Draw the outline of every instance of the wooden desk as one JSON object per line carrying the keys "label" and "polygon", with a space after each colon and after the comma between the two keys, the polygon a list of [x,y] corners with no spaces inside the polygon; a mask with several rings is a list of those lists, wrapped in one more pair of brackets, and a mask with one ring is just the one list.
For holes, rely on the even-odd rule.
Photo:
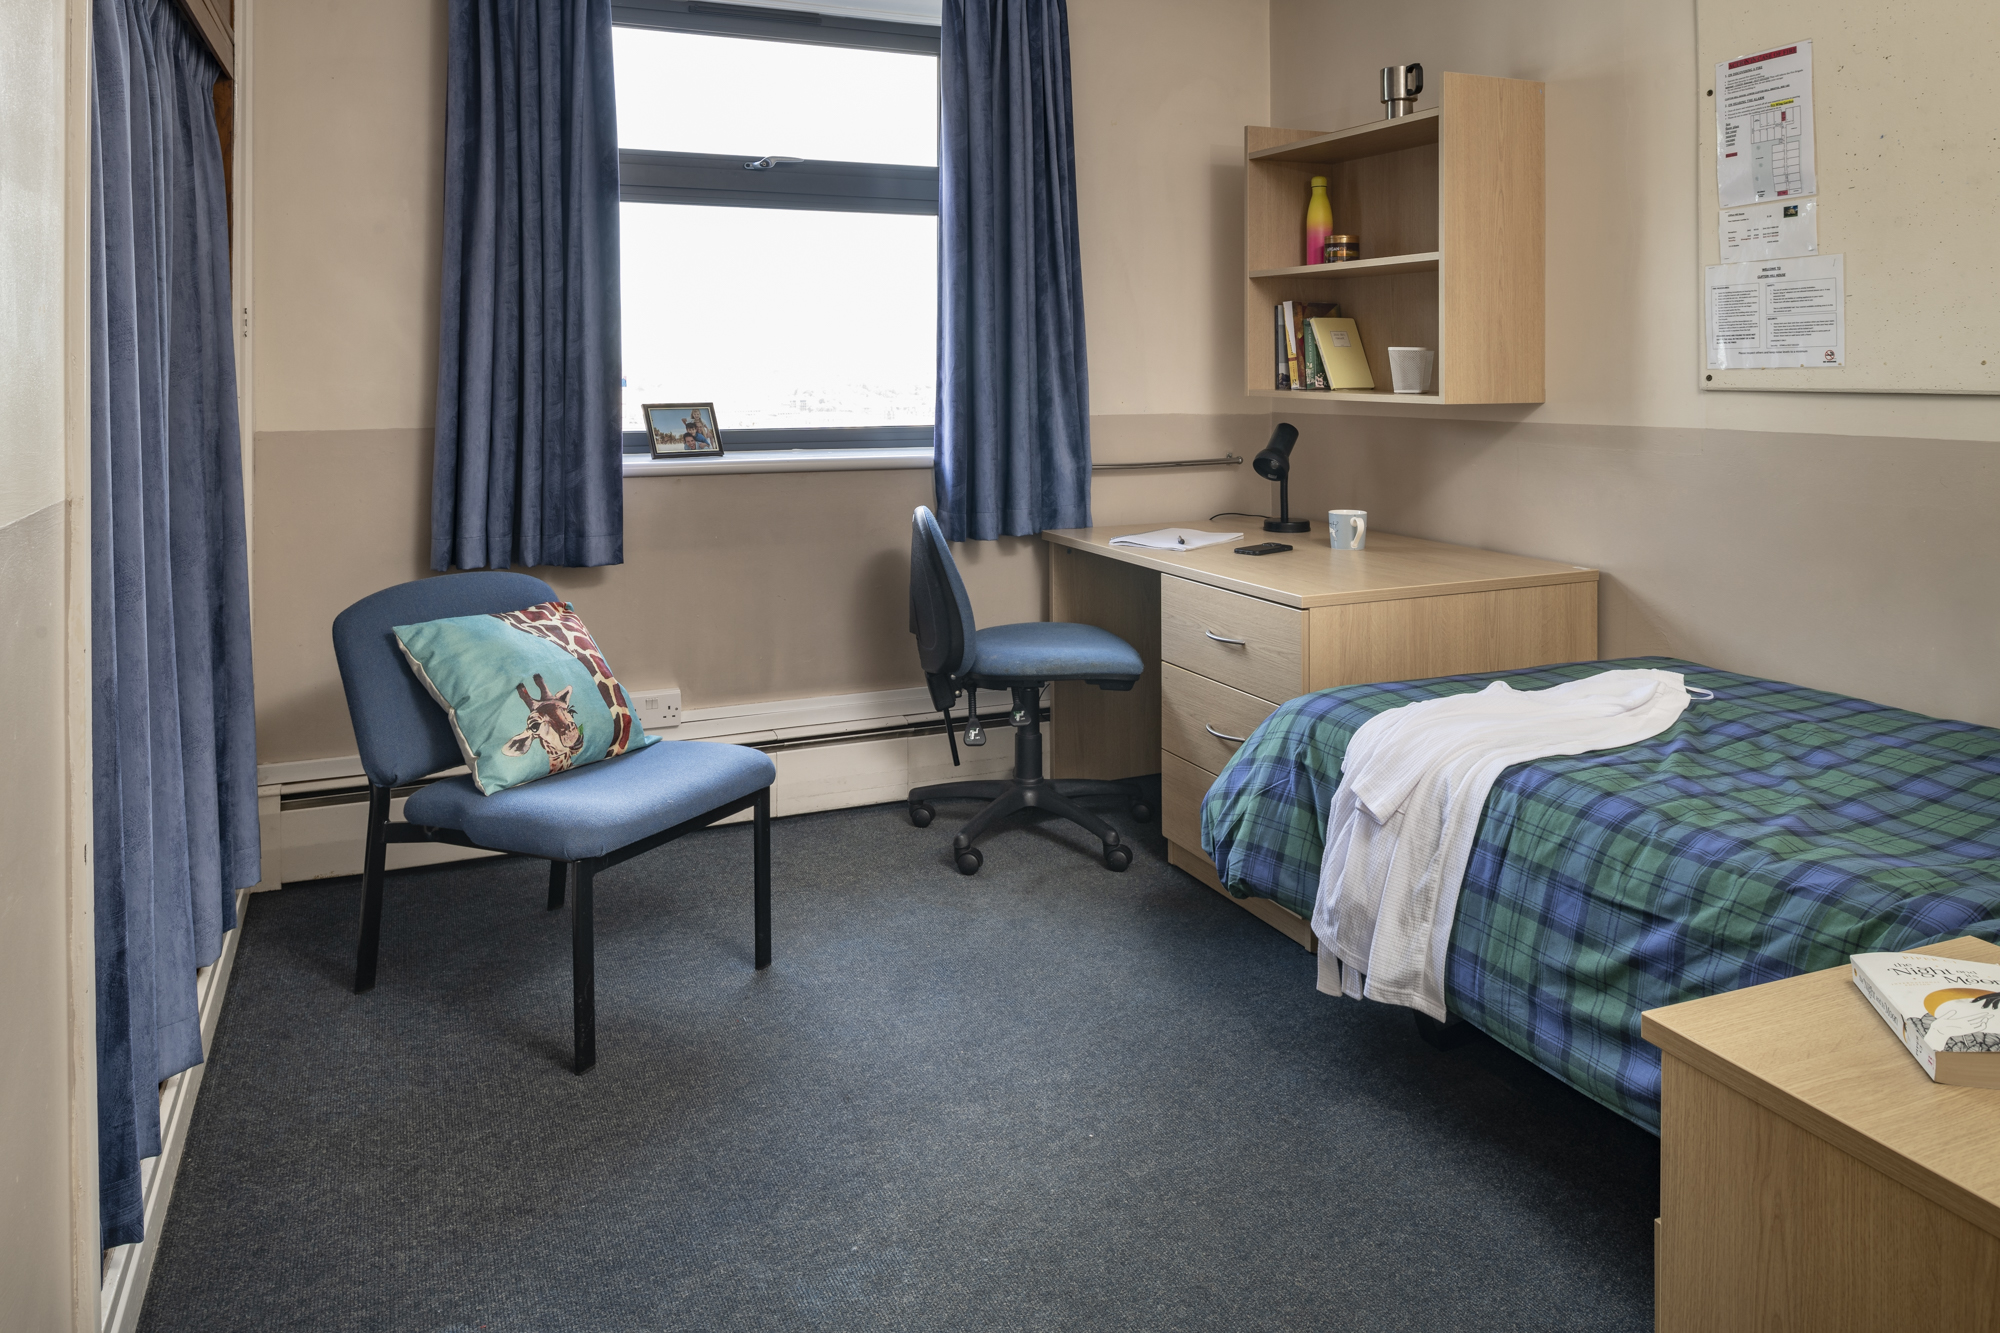
{"label": "wooden desk", "polygon": [[[1663,1051],[1661,1210],[1656,1243],[1656,1328],[1660,1330],[1767,1330],[1993,1329],[2000,1319],[2000,1091],[1934,1085],[1857,990],[1844,966],[1647,1012],[1641,1033]],[[1964,960],[2000,962],[2000,947],[1967,937],[1916,951]]]}
{"label": "wooden desk", "polygon": [[[1242,540],[1180,554],[1110,546],[1113,537],[1165,527],[1229,530],[1220,522],[1178,519],[1133,525],[1050,531],[1049,618],[1097,625],[1120,635],[1146,658],[1146,674],[1130,694],[1101,691],[1080,683],[1056,684],[1051,712],[1050,771],[1053,776],[1115,778],[1162,773],[1162,823],[1173,863],[1222,891],[1215,869],[1199,846],[1199,803],[1239,741],[1279,704],[1302,693],[1341,685],[1519,668],[1596,657],[1596,570],[1372,531],[1365,551],[1333,551],[1322,521],[1309,533],[1278,537],[1296,549],[1264,558],[1236,555],[1232,548],[1268,538],[1248,519]],[[1233,900],[1312,949],[1306,922],[1267,899]]]}

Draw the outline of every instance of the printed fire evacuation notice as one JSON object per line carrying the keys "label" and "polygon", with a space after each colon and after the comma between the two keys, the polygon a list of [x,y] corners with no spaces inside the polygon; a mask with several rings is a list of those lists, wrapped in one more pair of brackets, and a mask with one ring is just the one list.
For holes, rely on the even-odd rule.
{"label": "printed fire evacuation notice", "polygon": [[1716,65],[1714,90],[1717,121],[1718,206],[1724,209],[1817,193],[1813,128],[1811,42],[1807,41]]}
{"label": "printed fire evacuation notice", "polygon": [[1844,255],[1830,255],[1771,261],[1714,265],[1707,268],[1707,365],[1710,370],[1769,369],[1844,365]]}

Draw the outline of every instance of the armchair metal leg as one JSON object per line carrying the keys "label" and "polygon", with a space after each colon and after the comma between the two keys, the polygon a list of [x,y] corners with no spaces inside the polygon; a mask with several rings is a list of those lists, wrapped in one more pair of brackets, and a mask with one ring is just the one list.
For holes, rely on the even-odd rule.
{"label": "armchair metal leg", "polygon": [[772,960],[772,936],[770,890],[770,790],[766,788],[757,793],[753,816],[754,934],[755,967],[761,969],[769,966]]}
{"label": "armchair metal leg", "polygon": [[589,861],[567,862],[572,932],[573,966],[573,1069],[580,1076],[595,1064],[594,968],[592,893],[593,863]]}
{"label": "armchair metal leg", "polygon": [[391,788],[371,784],[365,848],[361,921],[357,950],[354,989],[358,995],[373,988],[376,978]]}
{"label": "armchair metal leg", "polygon": [[563,907],[565,900],[565,880],[568,862],[550,861],[548,892],[546,910],[555,911]]}

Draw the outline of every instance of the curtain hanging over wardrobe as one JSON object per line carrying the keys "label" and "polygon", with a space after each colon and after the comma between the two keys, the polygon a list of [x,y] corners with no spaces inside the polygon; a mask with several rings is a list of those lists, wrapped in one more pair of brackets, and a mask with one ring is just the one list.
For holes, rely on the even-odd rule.
{"label": "curtain hanging over wardrobe", "polygon": [[592,566],[622,563],[622,490],[618,168],[609,0],[451,0],[448,41],[444,251],[432,510],[432,563],[435,570],[523,565]]}
{"label": "curtain hanging over wardrobe", "polygon": [[939,347],[934,476],[938,518],[951,541],[980,540],[1091,525],[1088,387],[1076,201],[1066,9],[1063,0],[943,0],[940,58]]}
{"label": "curtain hanging over wardrobe", "polygon": [[143,1238],[139,1161],[160,1152],[159,1082],[202,1061],[195,970],[218,959],[224,933],[235,925],[234,892],[259,880],[246,535],[231,333],[227,218],[220,147],[210,95],[220,70],[171,0],[95,0],[93,19],[91,331],[91,550],[93,815],[101,1228],[106,1248]]}

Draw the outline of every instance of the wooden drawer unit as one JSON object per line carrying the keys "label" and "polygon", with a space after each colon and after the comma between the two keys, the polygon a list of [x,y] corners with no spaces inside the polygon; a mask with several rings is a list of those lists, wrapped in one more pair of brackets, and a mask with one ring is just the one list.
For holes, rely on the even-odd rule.
{"label": "wooden drawer unit", "polygon": [[1216,778],[1214,773],[1169,753],[1162,753],[1162,786],[1161,831],[1169,841],[1199,853],[1203,845],[1200,833],[1200,812],[1203,799]]}
{"label": "wooden drawer unit", "polygon": [[1267,898],[1236,898],[1227,892],[1208,857],[1202,852],[1200,831],[1201,805],[1216,775],[1170,753],[1162,753],[1162,831],[1170,842],[1169,860],[1240,907],[1280,931],[1309,952],[1317,952],[1317,943],[1308,921]]}
{"label": "wooden drawer unit", "polygon": [[1276,708],[1276,704],[1232,688],[1172,664],[1162,664],[1162,749],[1218,774],[1229,761],[1244,738]]}
{"label": "wooden drawer unit", "polygon": [[1161,659],[1276,704],[1306,691],[1306,612],[1179,577],[1161,578]]}

